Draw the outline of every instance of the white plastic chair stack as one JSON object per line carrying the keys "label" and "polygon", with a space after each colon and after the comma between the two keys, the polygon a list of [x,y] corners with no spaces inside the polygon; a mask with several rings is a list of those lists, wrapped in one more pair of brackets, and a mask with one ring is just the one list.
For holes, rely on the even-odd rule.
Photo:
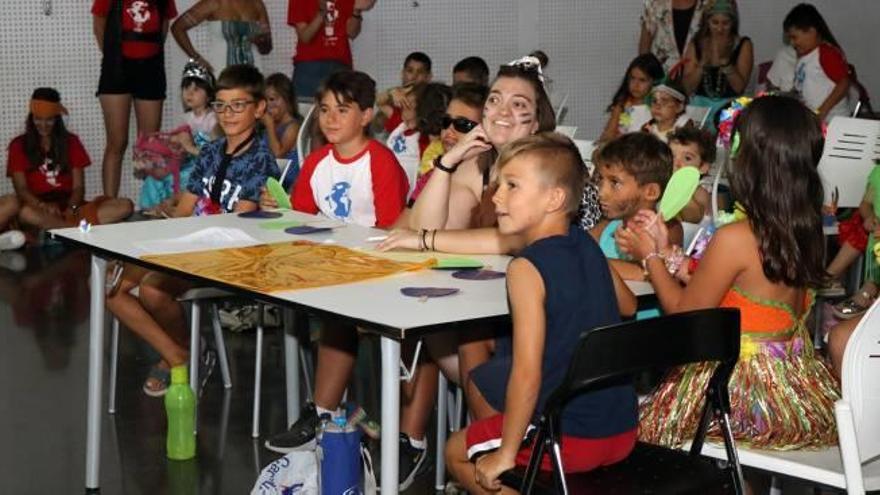
{"label": "white plastic chair stack", "polygon": [[[777,451],[753,450],[738,446],[739,457],[742,465],[835,487],[845,489],[847,493],[861,495],[868,491],[880,490],[880,302],[875,302],[864,316],[850,338],[844,355],[842,375],[842,397],[835,405],[835,414],[837,425],[839,446],[816,451]],[[705,445],[702,454],[723,460],[726,451],[719,444]]]}
{"label": "white plastic chair stack", "polygon": [[842,117],[834,117],[829,125],[823,154],[818,167],[825,190],[825,203],[830,204],[831,194],[836,188],[839,192],[838,207],[857,207],[863,198],[869,173],[875,165],[875,160],[880,160],[880,121]]}

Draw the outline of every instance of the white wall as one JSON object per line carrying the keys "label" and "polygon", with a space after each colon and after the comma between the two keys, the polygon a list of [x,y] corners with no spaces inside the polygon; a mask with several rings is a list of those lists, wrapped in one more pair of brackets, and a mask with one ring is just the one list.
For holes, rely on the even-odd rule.
{"label": "white wall", "polygon": [[[356,67],[371,74],[383,88],[399,81],[399,70],[406,53],[421,49],[433,57],[435,78],[449,81],[453,63],[467,55],[481,55],[493,68],[539,47],[550,55],[549,75],[554,81],[554,90],[570,94],[566,124],[579,126],[578,137],[593,138],[604,123],[602,112],[636,49],[641,0],[379,0],[374,10],[365,13],[364,30],[354,45]],[[54,10],[51,16],[42,15],[41,0],[8,1],[0,13],[0,126],[0,142],[6,143],[22,130],[28,98],[34,87],[44,85],[58,87],[70,112],[69,127],[80,135],[95,164],[87,172],[87,195],[100,194],[100,165],[104,139],[103,123],[95,93],[101,59],[91,32],[90,0],[50,0]],[[880,18],[880,0],[816,0],[817,4],[871,93],[880,100],[880,66],[875,52],[878,45],[872,35]],[[796,0],[740,0],[742,32],[756,42],[756,63],[770,59],[781,44],[781,20]],[[286,26],[287,0],[265,0],[272,20],[275,50],[259,62],[264,71],[290,73],[294,39],[293,30]],[[172,126],[179,111],[178,76],[185,60],[177,45],[170,39],[166,46],[169,93],[164,116],[165,127]],[[122,194],[134,197],[140,184],[131,177],[129,165],[124,166]],[[205,38],[202,26],[192,34],[197,47],[204,47]],[[0,192],[11,192],[11,182],[0,180]],[[177,0],[181,13],[195,0]]]}

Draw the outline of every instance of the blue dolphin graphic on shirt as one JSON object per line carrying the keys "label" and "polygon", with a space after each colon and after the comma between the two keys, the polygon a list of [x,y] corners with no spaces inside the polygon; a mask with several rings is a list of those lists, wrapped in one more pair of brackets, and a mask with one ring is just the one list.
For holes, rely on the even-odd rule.
{"label": "blue dolphin graphic on shirt", "polygon": [[339,218],[346,218],[350,215],[352,203],[349,195],[349,191],[351,187],[350,183],[346,182],[338,182],[333,185],[329,194],[323,199],[328,202],[333,214]]}
{"label": "blue dolphin graphic on shirt", "polygon": [[405,136],[401,133],[396,136],[392,143],[391,147],[394,152],[399,154],[406,151],[406,140]]}

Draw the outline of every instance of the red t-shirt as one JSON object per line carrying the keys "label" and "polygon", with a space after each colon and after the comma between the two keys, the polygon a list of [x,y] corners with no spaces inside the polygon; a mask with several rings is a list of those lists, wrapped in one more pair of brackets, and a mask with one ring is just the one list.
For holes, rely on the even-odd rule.
{"label": "red t-shirt", "polygon": [[342,158],[334,150],[332,145],[328,144],[310,153],[306,158],[291,195],[293,209],[313,214],[320,212],[329,217],[348,223],[369,227],[388,227],[394,223],[404,208],[409,186],[406,175],[392,152],[377,141],[371,139],[361,152],[350,158]]}
{"label": "red t-shirt", "polygon": [[819,62],[823,70],[829,78],[836,84],[848,76],[849,68],[845,57],[841,50],[835,46],[828,43],[819,44]]}
{"label": "red t-shirt", "polygon": [[386,133],[390,133],[393,131],[403,122],[401,110],[399,108],[392,106],[393,110],[391,115],[386,119],[384,126]]}
{"label": "red t-shirt", "polygon": [[76,135],[68,133],[68,154],[67,159],[69,168],[65,174],[58,170],[52,170],[47,166],[51,163],[48,158],[39,167],[31,168],[31,164],[25,152],[25,136],[21,135],[12,140],[8,148],[7,177],[12,177],[14,173],[19,172],[24,173],[29,191],[39,197],[48,194],[70,194],[73,189],[73,175],[70,169],[77,168],[84,168],[90,165],[90,159],[80,140]]}
{"label": "red t-shirt", "polygon": [[[310,61],[329,60],[337,61],[352,67],[352,56],[346,26],[353,13],[354,7],[354,0],[324,0],[327,7],[324,21],[310,42],[306,43],[297,39],[296,52],[293,58],[293,63]],[[314,0],[288,0],[288,24],[293,27],[298,23],[309,23],[318,12],[318,3]]]}
{"label": "red t-shirt", "polygon": [[[160,34],[163,22],[178,16],[174,0],[166,0],[164,12],[160,12],[156,0],[123,0],[122,28],[124,37],[126,33]],[[162,48],[161,43],[148,41],[122,40],[122,53],[125,58],[132,59],[143,59],[152,57],[158,54]],[[108,17],[110,10],[111,2],[116,0],[95,0],[91,11],[94,16],[101,17]]]}

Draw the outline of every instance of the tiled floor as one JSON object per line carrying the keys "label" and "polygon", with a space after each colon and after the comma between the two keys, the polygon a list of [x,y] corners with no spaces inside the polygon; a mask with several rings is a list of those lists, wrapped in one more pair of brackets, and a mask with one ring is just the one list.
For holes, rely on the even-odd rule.
{"label": "tiled floor", "polygon": [[[84,482],[85,423],[88,337],[88,254],[54,246],[0,255],[0,390],[4,390],[0,413],[0,495],[61,494],[82,493]],[[224,391],[217,372],[206,389],[200,405],[198,457],[190,462],[167,462],[164,447],[165,419],[162,401],[143,395],[141,388],[148,362],[144,346],[128,333],[122,336],[118,392],[118,411],[115,415],[103,414],[101,492],[105,494],[249,494],[259,469],[276,457],[261,446],[266,433],[285,427],[283,361],[280,331],[268,331],[265,346],[261,419],[264,437],[256,441],[250,437],[254,340],[253,333],[226,334],[234,388]],[[359,359],[355,396],[375,416],[378,378],[374,373],[375,346],[367,347]],[[408,492],[414,494],[432,493],[433,477],[431,469]],[[785,480],[784,494],[812,493],[812,488],[792,480]],[[755,493],[767,493],[768,477],[753,473],[749,475]]]}

